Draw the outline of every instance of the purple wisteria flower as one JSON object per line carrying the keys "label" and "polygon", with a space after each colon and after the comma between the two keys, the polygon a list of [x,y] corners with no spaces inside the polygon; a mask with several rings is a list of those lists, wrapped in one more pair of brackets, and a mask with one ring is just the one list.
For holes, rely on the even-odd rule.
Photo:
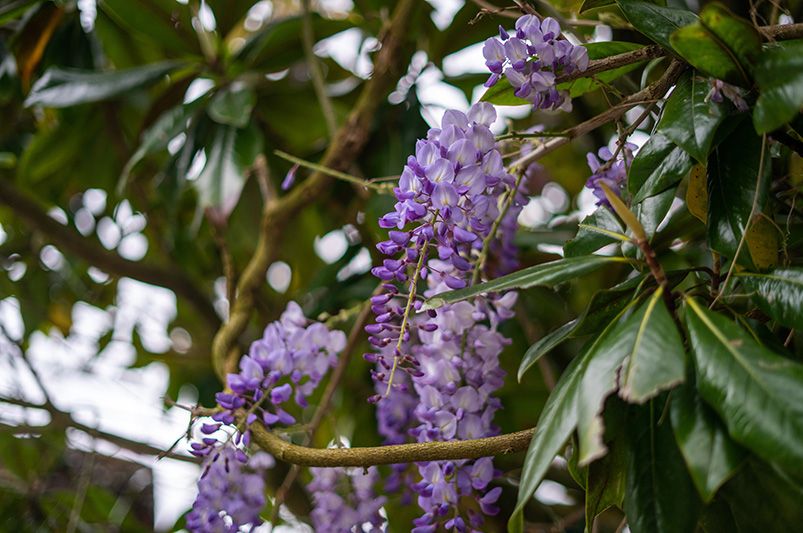
{"label": "purple wisteria flower", "polygon": [[611,191],[620,196],[626,180],[628,170],[633,160],[633,152],[638,147],[631,143],[625,143],[615,159],[613,153],[606,147],[599,148],[597,156],[592,152],[587,153],[587,161],[592,173],[586,183],[586,187],[591,189],[597,198],[596,206],[605,205],[609,207],[609,203],[602,188],[602,184],[607,185]]}
{"label": "purple wisteria flower", "polygon": [[314,506],[311,516],[314,528],[317,533],[360,533],[366,531],[382,531],[386,521],[379,513],[387,498],[375,494],[374,487],[379,478],[377,467],[370,467],[366,469],[324,468],[310,468],[313,479],[306,487],[311,494]]}
{"label": "purple wisteria flower", "polygon": [[[377,247],[390,258],[372,272],[385,282],[385,291],[372,299],[376,322],[366,328],[376,350],[365,357],[378,365],[374,372],[379,430],[388,444],[413,440],[423,442],[478,438],[499,434],[492,417],[502,404],[492,395],[503,383],[504,373],[499,364],[499,354],[509,341],[497,331],[500,322],[511,317],[516,294],[494,295],[444,306],[434,312],[416,313],[423,298],[465,286],[473,280],[485,242],[493,227],[498,231],[489,242],[490,257],[477,277],[484,280],[489,273],[504,274],[518,265],[513,241],[518,216],[527,198],[517,191],[503,217],[497,221],[516,181],[503,168],[501,155],[488,128],[496,116],[489,104],[477,104],[466,114],[448,110],[440,128],[434,128],[416,147],[416,155],[409,158],[395,193],[398,201],[394,210],[380,219],[380,225],[389,229],[389,238]],[[414,493],[424,514],[415,521],[415,532],[424,533],[442,528],[459,531],[482,531],[482,513],[494,514],[501,489],[490,487],[496,473],[491,459],[417,463],[413,471],[405,465],[395,465],[385,490],[398,490],[403,484]],[[476,500],[481,511],[461,509],[458,504],[464,498]],[[426,282],[422,294],[417,294],[422,280]]]}
{"label": "purple wisteria flower", "polygon": [[706,97],[706,101],[712,101],[716,103],[722,103],[725,97],[731,101],[739,112],[745,112],[750,108],[743,96],[743,90],[735,86],[718,79],[710,79],[711,89]]}
{"label": "purple wisteria flower", "polygon": [[[227,383],[231,392],[221,392],[216,395],[216,400],[223,410],[212,417],[216,420],[228,424],[234,424],[236,410],[242,409],[248,412],[247,426],[259,419],[268,427],[278,423],[287,425],[295,423],[295,418],[285,409],[292,399],[300,408],[307,407],[307,398],[315,389],[328,370],[336,361],[338,352],[345,348],[346,336],[342,331],[331,331],[322,323],[307,321],[298,303],[290,302],[279,321],[267,325],[262,338],[252,343],[248,355],[242,357],[239,363],[240,373],[227,375]],[[248,443],[250,434],[246,429],[243,440]]]}
{"label": "purple wisteria flower", "polygon": [[500,40],[492,37],[486,40],[483,50],[487,68],[491,71],[491,75],[485,85],[491,88],[504,75],[515,90],[514,95],[530,101],[538,109],[559,109],[567,111],[571,110],[571,101],[566,91],[557,90],[555,82],[557,76],[585,70],[588,66],[589,60],[587,51],[584,47],[574,45],[564,39],[559,39],[562,30],[555,19],[548,17],[542,21],[532,15],[524,15],[515,22],[515,35],[511,36],[500,26]]}
{"label": "purple wisteria flower", "polygon": [[261,524],[260,513],[266,502],[264,472],[276,463],[271,455],[261,451],[249,458],[243,451],[229,441],[209,446],[210,451],[204,459],[202,474],[198,483],[198,495],[190,512],[186,517],[187,529],[194,533],[238,532],[245,527],[251,527]]}

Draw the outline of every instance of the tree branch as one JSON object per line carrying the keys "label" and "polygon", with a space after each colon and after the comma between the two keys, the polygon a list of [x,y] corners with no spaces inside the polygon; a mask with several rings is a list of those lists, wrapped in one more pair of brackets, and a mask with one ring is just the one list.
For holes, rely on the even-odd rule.
{"label": "tree branch", "polygon": [[[277,244],[288,221],[303,208],[321,196],[333,179],[321,172],[316,172],[284,197],[266,203],[263,210],[259,238],[253,255],[243,271],[238,284],[237,300],[231,311],[229,319],[220,329],[213,340],[212,351],[213,366],[219,378],[223,381],[228,370],[232,370],[237,357],[229,357],[239,337],[247,327],[254,304],[255,291],[263,284],[267,268],[276,256]],[[345,122],[338,130],[321,161],[323,167],[343,172],[347,171],[367,143],[376,112],[385,95],[396,82],[396,73],[407,64],[402,58],[403,45],[407,39],[412,12],[417,3],[413,0],[401,0],[396,7],[376,60],[372,78],[368,80],[353,110]]]}
{"label": "tree branch", "polygon": [[401,463],[469,459],[515,453],[526,450],[532,437],[534,429],[525,430],[493,437],[459,441],[417,443],[371,447],[345,448],[310,448],[289,443],[267,429],[258,422],[250,426],[254,442],[277,459],[289,463],[302,466],[333,467],[363,467]]}
{"label": "tree branch", "polygon": [[39,231],[62,250],[77,256],[114,277],[127,277],[169,289],[190,303],[207,323],[216,328],[220,324],[220,320],[207,296],[192,283],[186,274],[178,269],[129,260],[92,242],[71,228],[61,224],[49,216],[37,201],[17,189],[9,179],[0,179],[0,203],[11,209],[19,218],[34,229]]}

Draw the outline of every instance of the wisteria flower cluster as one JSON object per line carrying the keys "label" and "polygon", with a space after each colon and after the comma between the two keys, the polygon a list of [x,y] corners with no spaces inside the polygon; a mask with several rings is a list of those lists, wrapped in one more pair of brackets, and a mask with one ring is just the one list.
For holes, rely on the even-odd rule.
{"label": "wisteria flower cluster", "polygon": [[485,85],[490,87],[496,84],[503,74],[515,90],[514,95],[530,101],[535,108],[549,110],[571,110],[571,101],[567,92],[556,88],[556,76],[563,74],[568,74],[578,71],[583,71],[588,67],[589,61],[587,50],[583,47],[574,45],[567,40],[560,39],[561,29],[556,19],[547,17],[542,21],[532,15],[524,15],[515,22],[515,35],[511,36],[501,25],[499,31],[501,40],[491,37],[484,44],[483,53],[488,68],[492,73]]}
{"label": "wisteria flower cluster", "polygon": [[373,488],[379,480],[379,474],[376,466],[365,469],[323,468],[309,468],[314,479],[306,486],[312,495],[314,507],[311,516],[314,528],[317,533],[342,533],[372,531],[382,531],[386,520],[380,515],[380,510],[386,501],[386,497],[377,497]]}
{"label": "wisteria flower cluster", "polygon": [[[503,169],[500,155],[489,129],[496,117],[492,107],[481,102],[468,112],[446,111],[440,128],[434,128],[416,146],[416,155],[409,158],[395,193],[398,201],[394,210],[380,219],[380,226],[390,229],[390,239],[377,245],[382,253],[392,256],[372,272],[385,282],[385,291],[372,300],[377,322],[366,328],[376,349],[365,358],[377,363],[375,400],[380,432],[390,444],[412,439],[421,442],[479,438],[499,433],[492,416],[502,405],[492,394],[503,384],[504,372],[499,365],[499,354],[509,341],[496,330],[499,322],[511,316],[516,294],[512,293],[444,306],[436,312],[418,313],[422,296],[429,297],[470,284],[481,265],[500,274],[516,267],[516,249],[512,242],[517,216],[527,199],[515,189],[516,180]],[[415,494],[424,514],[415,521],[415,533],[433,532],[440,526],[458,531],[479,530],[483,524],[482,513],[493,514],[501,489],[489,487],[495,473],[491,459],[417,464],[418,476],[414,476],[402,465],[395,467],[385,488],[395,490],[406,484]],[[457,504],[465,496],[478,503],[461,514]],[[494,263],[485,265],[480,258],[490,250]],[[419,280],[426,280],[426,289],[418,295]],[[493,230],[496,234],[486,243]]]}
{"label": "wisteria flower cluster", "polygon": [[614,193],[620,196],[626,180],[628,170],[633,160],[633,152],[638,147],[631,143],[625,143],[615,156],[607,147],[601,147],[596,155],[592,152],[587,153],[587,162],[592,174],[586,182],[586,187],[591,189],[597,199],[596,205],[610,205],[601,184],[604,184]]}
{"label": "wisteria flower cluster", "polygon": [[[252,343],[248,355],[242,357],[239,363],[240,373],[228,375],[227,383],[232,392],[220,392],[215,397],[223,410],[212,417],[216,420],[228,424],[234,424],[236,411],[243,408],[248,414],[245,424],[249,425],[260,419],[267,427],[279,423],[287,425],[295,423],[295,418],[283,408],[292,400],[300,407],[306,407],[308,397],[315,389],[330,367],[336,362],[338,353],[346,346],[346,335],[340,330],[331,331],[322,323],[308,321],[297,303],[290,302],[279,321],[267,325],[262,338]],[[247,430],[244,437],[247,443],[249,435]]]}
{"label": "wisteria flower cluster", "polygon": [[264,452],[259,452],[250,457],[232,441],[223,443],[215,439],[215,443],[206,443],[207,454],[202,467],[202,473],[198,483],[198,494],[191,511],[186,516],[186,526],[189,531],[200,533],[237,532],[243,527],[259,525],[262,521],[259,515],[266,502],[264,472],[275,464],[273,457]]}

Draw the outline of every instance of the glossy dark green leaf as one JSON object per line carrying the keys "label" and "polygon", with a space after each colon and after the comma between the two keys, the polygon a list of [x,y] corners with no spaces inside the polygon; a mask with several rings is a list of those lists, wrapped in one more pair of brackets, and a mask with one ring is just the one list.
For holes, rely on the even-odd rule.
{"label": "glossy dark green leaf", "polygon": [[256,128],[242,129],[221,126],[216,129],[210,145],[206,148],[207,158],[206,163],[198,178],[193,183],[198,192],[201,206],[211,208],[220,216],[227,218],[239,200],[247,175],[247,170],[261,150],[261,137]]}
{"label": "glossy dark green leaf", "polygon": [[512,533],[519,533],[523,531],[523,510],[542,480],[550,464],[566,443],[577,424],[577,414],[576,405],[579,392],[579,385],[584,369],[583,363],[586,359],[586,355],[575,358],[563,374],[551,393],[539,418],[535,433],[528,448],[522,470],[516,506],[508,523],[508,530]]}
{"label": "glossy dark green leaf", "polygon": [[803,269],[799,268],[781,268],[765,273],[741,272],[735,274],[735,278],[741,282],[751,297],[764,312],[779,323],[794,329],[803,330]]}
{"label": "glossy dark green leaf", "polygon": [[668,419],[661,420],[661,403],[654,400],[650,404],[633,409],[633,415],[629,418],[625,427],[629,445],[627,483],[624,507],[630,530],[636,533],[686,533],[694,531],[701,504],[674,438],[671,426]]}
{"label": "glossy dark green leaf", "polygon": [[772,131],[793,120],[803,107],[803,40],[781,42],[768,46],[760,56],[755,71],[755,78],[760,90],[753,114],[753,122],[757,131],[763,133]]}
{"label": "glossy dark green leaf", "polygon": [[655,129],[686,152],[699,162],[705,164],[713,143],[717,128],[726,116],[723,105],[705,101],[710,88],[707,81],[696,76],[692,73],[686,73],[679,81],[666,103],[659,123]]}
{"label": "glossy dark green leaf", "polygon": [[634,206],[633,211],[641,224],[647,235],[651,239],[654,235],[662,222],[666,217],[674,201],[676,192],[676,187],[665,190],[657,195],[646,198]]}
{"label": "glossy dark green leaf", "polygon": [[680,181],[689,171],[693,165],[692,159],[687,152],[678,146],[660,131],[655,131],[646,143],[642,146],[631,164],[628,174],[628,189],[633,196],[633,202],[638,203],[671,187]]}
{"label": "glossy dark green leaf", "polygon": [[659,288],[647,302],[630,355],[624,365],[619,379],[620,385],[619,395],[628,402],[641,403],[656,396],[659,392],[669,389],[682,382],[685,376],[685,353],[682,340],[670,313],[662,297],[663,290]]}
{"label": "glossy dark green leaf", "polygon": [[104,0],[98,3],[98,7],[118,24],[127,31],[128,35],[147,44],[147,48],[159,47],[168,52],[174,57],[178,55],[196,54],[200,55],[198,40],[191,23],[190,7],[164,0],[143,0],[133,3],[127,0]]}
{"label": "glossy dark green leaf", "polygon": [[532,104],[527,100],[514,95],[514,89],[506,77],[503,75],[496,84],[486,90],[479,101],[487,102],[499,106],[505,106],[528,105]]}
{"label": "glossy dark green leaf", "polygon": [[[754,200],[760,212],[765,203],[769,187],[770,158],[765,153],[762,159],[762,138],[756,134],[750,121],[743,121],[713,153],[708,164],[708,237],[710,245],[714,250],[728,257],[733,257],[749,220]],[[765,165],[759,173],[759,168],[762,161]]]}
{"label": "glossy dark green leaf", "polygon": [[579,13],[583,13],[590,10],[608,6],[616,4],[615,0],[584,0],[580,8]]}
{"label": "glossy dark green leaf", "polygon": [[579,324],[579,320],[575,319],[567,323],[555,330],[545,335],[531,346],[524,355],[520,364],[517,376],[520,382],[524,373],[535,364],[543,356],[570,337]]}
{"label": "glossy dark green leaf", "polygon": [[598,269],[605,265],[627,262],[624,258],[618,257],[596,256],[586,256],[582,257],[565,258],[529,267],[493,280],[462,289],[446,292],[428,299],[424,304],[421,310],[435,309],[444,305],[467,299],[487,292],[498,292],[515,289],[524,289],[535,286],[553,286]]}
{"label": "glossy dark green leaf", "polygon": [[43,0],[11,0],[4,3],[4,5],[0,6],[0,24],[4,24],[20,16],[30,7],[36,4],[45,2]]}
{"label": "glossy dark green leaf", "polygon": [[576,236],[564,245],[564,257],[576,257],[585,256],[595,252],[604,246],[616,242],[621,242],[621,237],[625,235],[625,230],[614,214],[607,207],[601,206],[593,213],[584,218],[578,228]]}
{"label": "glossy dark green leaf", "polygon": [[746,73],[750,73],[757,59],[761,52],[762,40],[761,36],[749,21],[737,16],[721,3],[713,2],[706,5],[700,13],[700,20],[710,32],[729,50]]}
{"label": "glossy dark green leaf", "polygon": [[799,483],[795,483],[779,472],[774,465],[763,463],[752,457],[733,479],[726,483],[719,493],[728,505],[737,528],[733,531],[745,532],[786,533],[797,530],[803,522],[803,508],[800,504],[803,499],[803,490]]}
{"label": "glossy dark green leaf", "polygon": [[606,403],[605,414],[606,436],[610,452],[600,459],[590,464],[587,469],[585,507],[586,518],[585,531],[589,533],[592,529],[596,516],[610,507],[622,508],[626,490],[626,480],[628,461],[628,448],[625,433],[627,406],[620,402],[610,401]]}
{"label": "glossy dark green leaf", "polygon": [[670,42],[674,50],[687,62],[703,74],[735,84],[745,85],[749,84],[749,77],[732,52],[710,31],[702,23],[698,22],[678,29],[670,35]]}
{"label": "glossy dark green leaf", "polygon": [[220,124],[242,128],[246,126],[250,121],[252,111],[256,102],[256,94],[253,89],[241,84],[235,84],[219,91],[212,99],[207,109],[208,114],[212,119]]}
{"label": "glossy dark green leaf", "polygon": [[803,440],[791,436],[803,434],[803,366],[772,352],[756,342],[754,338],[729,319],[709,310],[692,299],[687,299],[685,316],[698,378],[698,388],[702,397],[720,416],[734,439],[766,460],[774,462],[798,475],[803,474]]}
{"label": "glossy dark green leaf", "polygon": [[692,386],[683,386],[672,392],[670,403],[670,414],[676,441],[682,453],[692,479],[703,501],[707,503],[711,501],[721,485],[733,476],[745,458],[745,453],[736,443],[732,441],[721,421],[711,409],[703,401]]}
{"label": "glossy dark green leaf", "polygon": [[67,70],[54,67],[49,69],[34,84],[25,102],[26,107],[37,105],[58,108],[99,101],[114,97],[155,82],[179,66],[176,62],[167,61],[130,69],[106,72]]}
{"label": "glossy dark green leaf", "polygon": [[617,0],[618,5],[625,16],[634,27],[643,34],[668,50],[673,50],[669,40],[670,34],[679,28],[693,23],[698,20],[696,15],[690,11],[675,8],[663,7],[645,1],[633,0]]}

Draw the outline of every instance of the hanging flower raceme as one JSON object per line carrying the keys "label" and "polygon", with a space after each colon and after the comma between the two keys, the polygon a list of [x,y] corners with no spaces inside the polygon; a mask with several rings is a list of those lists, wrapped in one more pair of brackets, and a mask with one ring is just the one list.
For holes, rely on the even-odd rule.
{"label": "hanging flower raceme", "polygon": [[[336,362],[337,354],[345,347],[346,337],[342,331],[330,331],[324,324],[307,320],[298,304],[290,302],[279,321],[269,324],[262,338],[252,343],[248,355],[242,357],[239,363],[240,373],[227,375],[227,384],[231,392],[219,392],[215,397],[223,410],[212,417],[216,420],[228,424],[234,424],[237,410],[242,410],[247,413],[247,426],[259,419],[268,427],[278,423],[287,425],[295,423],[295,418],[284,408],[292,402],[302,408],[307,406],[307,398],[315,389],[330,367]],[[246,429],[244,437],[247,443],[250,434]]]}
{"label": "hanging flower raceme", "polygon": [[547,17],[542,21],[532,15],[524,15],[515,22],[515,35],[511,36],[500,26],[500,40],[493,38],[486,40],[483,51],[487,66],[492,73],[485,85],[489,87],[495,85],[503,74],[510,83],[518,97],[529,100],[538,109],[552,109],[571,110],[571,101],[567,92],[556,88],[556,77],[562,74],[568,74],[578,71],[584,71],[588,66],[589,60],[587,51],[584,47],[574,45],[567,40],[560,39],[561,29],[556,19]]}
{"label": "hanging flower raceme", "polygon": [[187,529],[194,533],[238,532],[242,528],[261,524],[260,513],[266,502],[264,477],[265,471],[273,466],[275,462],[272,456],[264,452],[259,452],[249,457],[231,441],[223,443],[214,439],[215,443],[205,442],[207,452],[203,463],[201,476],[198,482],[198,495],[186,520]]}
{"label": "hanging flower raceme", "polygon": [[307,487],[312,496],[314,507],[311,516],[315,533],[342,533],[370,531],[382,531],[385,520],[380,514],[380,510],[386,501],[385,497],[377,497],[373,488],[378,481],[379,475],[376,466],[365,469],[323,468],[310,468],[313,478]]}
{"label": "hanging flower raceme", "polygon": [[597,155],[592,152],[587,153],[587,161],[592,173],[586,183],[586,187],[591,189],[597,198],[596,205],[610,205],[601,184],[606,185],[611,191],[620,196],[626,181],[628,170],[633,160],[633,152],[638,147],[631,143],[625,143],[615,156],[606,146],[599,149]]}
{"label": "hanging flower raceme", "polygon": [[[377,322],[366,328],[376,349],[365,358],[377,363],[376,379],[379,429],[389,444],[412,439],[422,442],[477,438],[499,434],[492,417],[501,406],[493,394],[503,383],[504,372],[499,365],[499,354],[509,341],[496,330],[499,323],[512,315],[515,292],[443,306],[435,312],[417,313],[423,298],[461,288],[491,271],[501,275],[516,266],[516,250],[512,243],[517,217],[527,198],[514,190],[517,181],[503,169],[502,159],[489,128],[497,116],[491,106],[483,103],[473,106],[468,114],[447,110],[440,128],[431,129],[426,139],[419,141],[400,178],[395,209],[380,219],[380,226],[390,229],[389,240],[378,244],[379,250],[390,257],[372,272],[385,282],[385,291],[372,300]],[[418,476],[414,477],[403,467],[395,468],[386,488],[395,489],[406,480],[424,514],[415,521],[415,532],[435,531],[439,527],[461,531],[481,529],[483,513],[493,514],[501,489],[489,487],[495,473],[491,458],[417,464]],[[468,508],[458,502],[477,502]]]}

